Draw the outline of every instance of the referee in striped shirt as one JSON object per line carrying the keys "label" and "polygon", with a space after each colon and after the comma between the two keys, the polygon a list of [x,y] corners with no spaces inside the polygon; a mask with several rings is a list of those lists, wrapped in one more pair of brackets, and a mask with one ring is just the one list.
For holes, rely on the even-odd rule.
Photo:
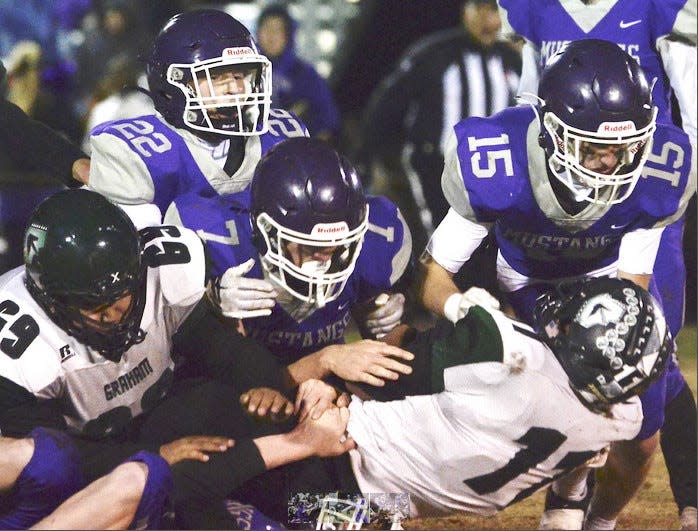
{"label": "referee in striped shirt", "polygon": [[488,116],[514,104],[521,68],[520,55],[509,44],[497,41],[501,24],[495,0],[464,0],[462,9],[461,26],[429,35],[413,45],[399,61],[394,71],[380,83],[372,95],[362,119],[362,146],[357,158],[368,167],[378,157],[386,155],[379,151],[399,140],[401,165],[413,197],[413,205],[398,205],[407,211],[415,209],[422,227],[412,227],[414,233],[422,232],[416,242],[427,239],[449,209],[441,191],[440,180],[443,167],[443,146],[449,132],[458,121],[470,116]]}

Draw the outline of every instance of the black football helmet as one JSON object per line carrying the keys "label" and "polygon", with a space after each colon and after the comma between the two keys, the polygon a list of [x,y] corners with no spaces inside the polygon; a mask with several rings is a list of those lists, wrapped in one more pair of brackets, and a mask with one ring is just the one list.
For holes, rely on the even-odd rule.
{"label": "black football helmet", "polygon": [[[145,334],[140,327],[145,298],[146,267],[142,259],[142,251],[138,232],[129,218],[121,209],[97,193],[83,189],[61,191],[43,201],[32,213],[25,233],[23,254],[26,271],[25,285],[33,297],[52,320],[66,332],[112,361],[118,361],[123,353],[132,345],[143,341]],[[132,295],[130,307],[120,322],[111,325],[94,321],[79,312],[111,305],[127,295]]]}
{"label": "black football helmet", "polygon": [[[272,279],[298,299],[321,307],[339,296],[354,269],[368,225],[368,207],[357,172],[348,160],[323,141],[305,137],[289,138],[274,146],[257,165],[251,185],[251,211],[254,239],[261,255],[262,264]],[[332,257],[328,262],[310,261],[297,266],[285,252],[290,242],[310,248],[336,247]]]}
{"label": "black football helmet", "polygon": [[582,281],[561,283],[552,291],[539,297],[534,313],[535,328],[553,351],[569,378],[571,387],[586,404],[595,409],[603,409],[606,405],[620,402],[640,393],[662,372],[675,346],[660,306],[650,293],[629,280],[603,277],[586,279]]}
{"label": "black football helmet", "polygon": [[[209,9],[198,9],[177,14],[167,22],[156,37],[148,59],[146,71],[150,93],[156,109],[172,125],[190,130],[199,136],[203,133],[233,136],[249,136],[263,134],[268,128],[268,118],[271,102],[271,62],[260,53],[252,36],[245,26],[224,11]],[[222,76],[231,69],[237,69],[244,74],[244,91],[236,94],[229,93],[226,87],[216,84],[217,77]]]}
{"label": "black football helmet", "polygon": [[[656,123],[657,108],[652,105],[651,87],[638,63],[615,43],[597,39],[582,39],[570,43],[549,59],[542,73],[538,89],[541,106],[542,129],[540,143],[545,150],[550,168],[554,175],[581,200],[604,205],[619,203],[631,194],[639,178],[651,149]],[[584,163],[585,157],[594,158],[602,150],[613,152],[616,163],[614,167],[588,167]]]}

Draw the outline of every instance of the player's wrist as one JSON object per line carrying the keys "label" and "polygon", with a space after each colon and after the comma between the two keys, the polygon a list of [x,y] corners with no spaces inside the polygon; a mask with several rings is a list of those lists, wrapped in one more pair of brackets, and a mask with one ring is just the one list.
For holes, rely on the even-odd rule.
{"label": "player's wrist", "polygon": [[336,356],[340,354],[338,345],[329,345],[318,351],[318,363],[322,371],[323,377],[333,373],[336,368]]}

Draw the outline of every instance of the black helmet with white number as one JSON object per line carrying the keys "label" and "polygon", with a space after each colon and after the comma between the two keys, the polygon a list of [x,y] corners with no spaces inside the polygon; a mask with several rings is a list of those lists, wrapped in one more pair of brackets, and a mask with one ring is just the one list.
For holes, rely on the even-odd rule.
{"label": "black helmet with white number", "polygon": [[673,350],[674,344],[659,304],[648,292],[629,280],[603,277],[576,282],[561,283],[551,292],[539,297],[534,314],[535,325],[545,342],[550,346],[569,378],[571,387],[584,402],[596,409],[602,409],[605,405],[621,402],[644,391],[652,380],[660,374]]}
{"label": "black helmet with white number", "polygon": [[[144,340],[144,332],[139,328],[145,300],[146,268],[143,263],[139,235],[129,217],[118,207],[99,194],[88,190],[63,190],[43,201],[31,215],[24,239],[25,284],[31,295],[54,322],[66,332],[112,361],[118,361],[123,353],[132,345]],[[130,307],[118,323],[110,324],[94,321],[80,312],[109,306],[129,295],[131,299]]]}

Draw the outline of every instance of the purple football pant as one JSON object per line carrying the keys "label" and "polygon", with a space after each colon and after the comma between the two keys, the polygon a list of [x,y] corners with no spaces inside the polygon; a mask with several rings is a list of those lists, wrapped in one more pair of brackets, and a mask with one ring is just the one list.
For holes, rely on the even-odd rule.
{"label": "purple football pant", "polygon": [[34,452],[29,462],[21,472],[11,493],[12,511],[0,517],[0,529],[26,529],[53,511],[65,500],[84,486],[84,480],[80,466],[79,457],[68,436],[64,433],[56,430],[36,428],[29,435],[34,441]]}
{"label": "purple football pant", "polygon": [[165,511],[172,487],[172,479],[168,463],[161,456],[145,451],[141,451],[127,459],[125,462],[142,462],[148,467],[148,473],[146,483],[140,501],[133,519],[128,529],[160,529],[162,517]]}
{"label": "purple football pant", "polygon": [[661,301],[669,328],[675,339],[684,322],[685,306],[686,272],[683,250],[683,237],[685,221],[685,216],[664,229],[654,266],[654,278],[656,282],[656,290],[651,293]]}

